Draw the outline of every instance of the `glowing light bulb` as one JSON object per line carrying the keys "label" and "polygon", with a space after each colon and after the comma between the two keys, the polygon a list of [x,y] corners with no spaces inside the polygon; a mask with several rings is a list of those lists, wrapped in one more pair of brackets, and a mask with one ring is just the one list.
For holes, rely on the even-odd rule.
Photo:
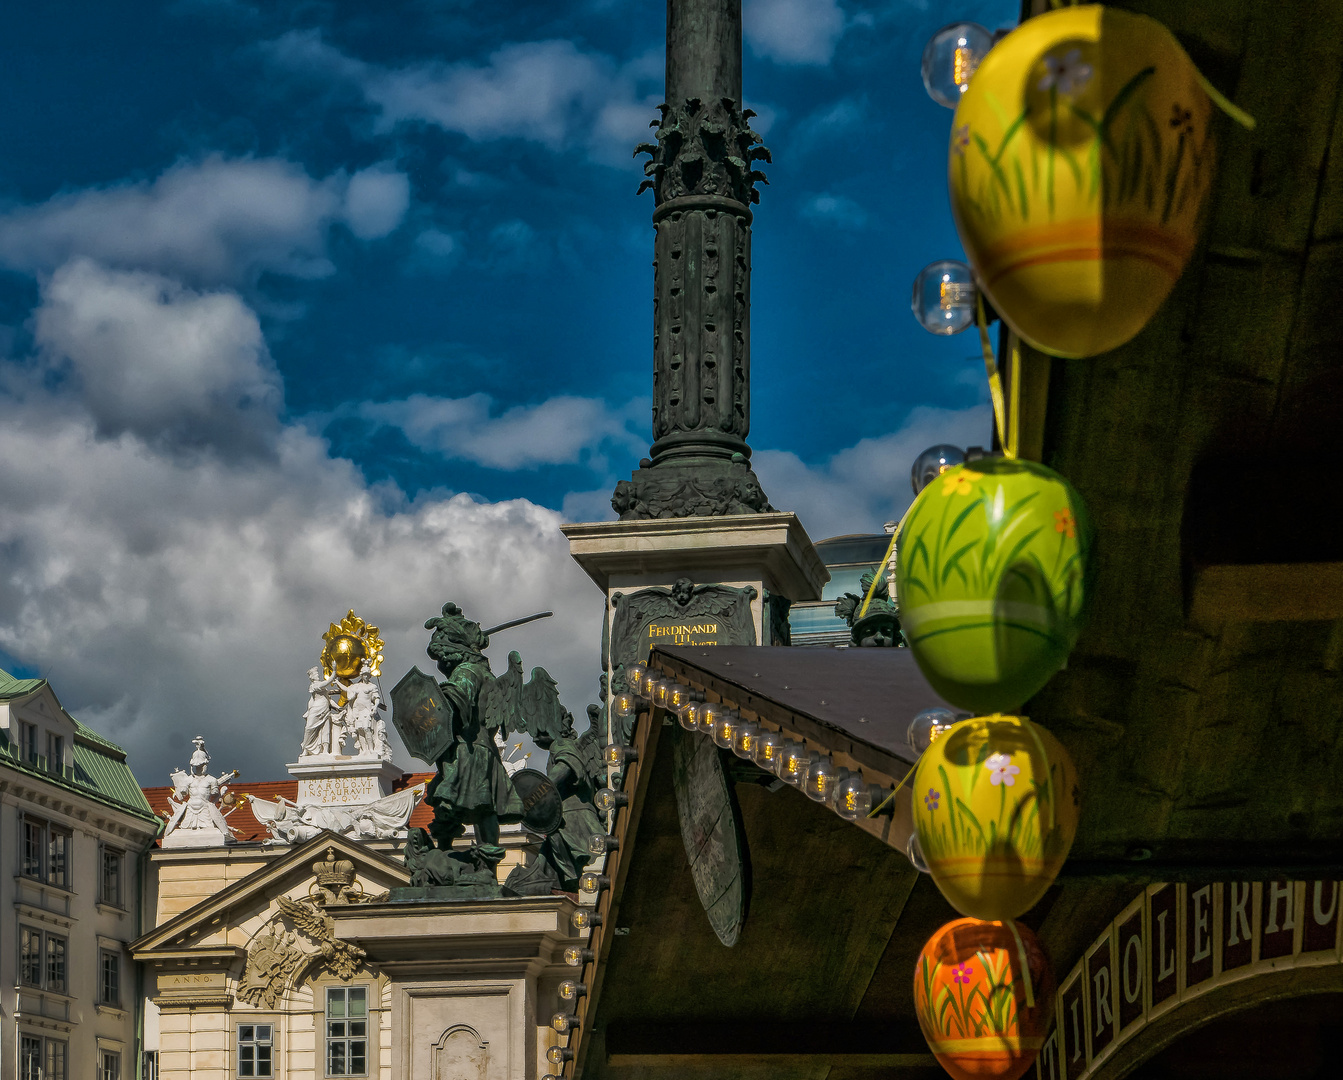
{"label": "glowing light bulb", "polygon": [[608,876],[592,871],[585,871],[579,878],[579,885],[580,891],[590,893],[597,893],[609,886],[610,880]]}
{"label": "glowing light bulb", "polygon": [[786,741],[780,732],[761,730],[753,740],[752,755],[753,759],[757,765],[769,772],[777,774],[777,767],[779,754]]}
{"label": "glowing light bulb", "polygon": [[603,751],[603,760],[608,767],[620,769],[626,762],[636,760],[638,756],[637,751],[632,747],[614,743],[607,745]]}
{"label": "glowing light bulb", "polygon": [[922,269],[914,280],[911,299],[911,308],[916,318],[928,332],[941,336],[957,334],[969,328],[975,322],[977,290],[971,269],[964,263],[953,260],[942,260],[931,264]]}
{"label": "glowing light bulb", "polygon": [[595,957],[592,950],[579,946],[569,946],[564,949],[563,957],[566,964],[575,967],[580,967]]}
{"label": "glowing light bulb", "polygon": [[592,834],[589,839],[588,846],[588,852],[593,855],[603,855],[618,848],[618,839],[614,836],[607,834]]}
{"label": "glowing light bulb", "polygon": [[615,717],[623,719],[632,716],[636,710],[636,700],[633,694],[626,691],[613,696],[611,703],[611,712]]}
{"label": "glowing light bulb", "polygon": [[872,806],[872,795],[871,786],[865,781],[860,773],[853,772],[835,784],[832,799],[832,805],[838,815],[845,819],[851,821],[866,817],[870,813]]}
{"label": "glowing light bulb", "polygon": [[647,665],[642,663],[635,663],[625,667],[624,671],[629,687],[637,693],[640,693],[643,682],[648,670]]}
{"label": "glowing light bulb", "polygon": [[922,54],[921,71],[925,88],[934,101],[949,108],[955,108],[979,65],[992,46],[994,37],[984,27],[973,23],[956,23],[943,28],[928,41]]}
{"label": "glowing light bulb", "polygon": [[791,742],[786,744],[780,754],[778,777],[790,786],[799,787],[805,782],[810,764],[811,755],[802,744]]}
{"label": "glowing light bulb", "polygon": [[907,733],[907,740],[911,748],[917,753],[922,754],[936,738],[957,722],[957,715],[948,708],[936,707],[919,712],[912,720]]}
{"label": "glowing light bulb", "polygon": [[560,983],[559,988],[559,996],[566,1001],[575,1001],[580,997],[587,993],[587,988],[585,984],[574,980],[565,980]]}
{"label": "glowing light bulb", "polygon": [[687,731],[698,731],[700,706],[696,703],[691,702],[681,707],[677,714],[680,725]]}
{"label": "glowing light bulb", "polygon": [[683,708],[691,703],[695,698],[695,692],[688,687],[678,683],[672,683],[668,695],[668,702],[667,707],[674,710]]}
{"label": "glowing light bulb", "polygon": [[742,722],[739,726],[735,735],[732,747],[736,756],[752,761],[755,741],[759,736],[761,730],[758,724],[750,722]]}
{"label": "glowing light bulb", "polygon": [[668,680],[663,679],[658,681],[653,691],[652,699],[654,704],[659,707],[665,709],[670,708],[671,703],[670,700],[675,684]]}
{"label": "glowing light bulb", "polygon": [[804,788],[805,794],[814,801],[822,803],[830,803],[835,785],[848,774],[848,770],[836,766],[828,755],[817,755],[808,766]]}
{"label": "glowing light bulb", "polygon": [[578,907],[571,916],[571,922],[575,929],[588,930],[600,924],[601,918],[594,908],[588,907]]}
{"label": "glowing light bulb", "polygon": [[727,710],[721,703],[707,702],[700,705],[698,712],[699,729],[702,733],[712,736],[719,720],[723,717]]}
{"label": "glowing light bulb", "polygon": [[552,1046],[547,1049],[546,1054],[547,1061],[556,1065],[561,1065],[565,1062],[572,1059],[574,1053],[569,1049],[557,1046]]}
{"label": "glowing light bulb", "polygon": [[594,796],[594,804],[600,812],[605,813],[628,804],[628,796],[623,793],[603,787]]}
{"label": "glowing light bulb", "polygon": [[926,486],[948,469],[965,461],[965,453],[959,448],[946,444],[939,444],[924,451],[916,458],[911,469],[911,482],[915,496]]}
{"label": "glowing light bulb", "polygon": [[555,1013],[551,1019],[551,1025],[552,1029],[561,1034],[565,1034],[577,1028],[580,1022],[576,1016],[564,1013]]}
{"label": "glowing light bulb", "polygon": [[730,711],[725,711],[716,722],[713,733],[713,738],[716,745],[723,748],[732,748],[740,722],[739,717]]}

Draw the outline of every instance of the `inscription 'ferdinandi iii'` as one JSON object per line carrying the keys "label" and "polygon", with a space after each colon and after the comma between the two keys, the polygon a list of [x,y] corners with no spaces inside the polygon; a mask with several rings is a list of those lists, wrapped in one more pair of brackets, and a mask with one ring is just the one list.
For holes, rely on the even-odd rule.
{"label": "inscription 'ferdinandi iii'", "polygon": [[719,626],[718,622],[703,622],[694,624],[662,622],[651,623],[647,629],[648,647],[659,644],[692,645],[718,645]]}

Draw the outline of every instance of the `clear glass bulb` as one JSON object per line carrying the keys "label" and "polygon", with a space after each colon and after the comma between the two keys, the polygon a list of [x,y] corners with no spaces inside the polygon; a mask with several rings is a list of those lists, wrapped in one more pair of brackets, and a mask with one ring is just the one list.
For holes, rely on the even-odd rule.
{"label": "clear glass bulb", "polygon": [[578,907],[573,913],[571,917],[571,923],[577,929],[582,930],[591,929],[596,923],[596,914],[595,909],[587,907]]}
{"label": "clear glass bulb", "polygon": [[612,743],[603,749],[603,759],[605,764],[609,767],[618,769],[622,767],[625,761],[624,748],[617,744]]}
{"label": "clear glass bulb", "polygon": [[667,709],[671,707],[671,697],[675,684],[665,679],[659,680],[654,689],[652,699],[655,705],[662,708]]}
{"label": "clear glass bulb", "polygon": [[626,691],[613,696],[611,703],[611,711],[615,717],[624,719],[633,715],[636,710],[636,700],[633,694]]}
{"label": "clear glass bulb", "polygon": [[657,691],[664,681],[663,679],[654,672],[650,671],[644,676],[642,696],[650,702],[656,704]]}
{"label": "clear glass bulb", "polygon": [[753,759],[757,765],[769,772],[777,774],[777,766],[779,754],[786,740],[781,733],[762,729],[753,741],[752,752]]}
{"label": "clear glass bulb", "polygon": [[750,722],[742,722],[739,726],[735,735],[732,748],[736,756],[752,761],[754,744],[760,733],[760,725]]}
{"label": "clear glass bulb", "polygon": [[579,887],[581,892],[594,893],[599,892],[609,884],[609,880],[606,876],[594,871],[587,871],[579,876]]}
{"label": "clear glass bulb", "polygon": [[546,1057],[551,1064],[562,1065],[566,1059],[565,1055],[571,1053],[568,1049],[557,1046],[547,1048]]}
{"label": "clear glass bulb", "polygon": [[930,873],[929,867],[922,851],[917,832],[913,832],[910,837],[906,852],[909,860],[916,870],[922,873]]}
{"label": "clear glass bulb", "polygon": [[911,482],[915,496],[919,494],[927,485],[948,469],[965,461],[965,453],[960,448],[946,444],[939,444],[924,451],[916,458],[911,469]]}
{"label": "clear glass bulb", "polygon": [[596,792],[593,801],[595,806],[600,812],[605,813],[628,804],[628,797],[624,793],[615,791],[609,788],[603,787]]}
{"label": "clear glass bulb", "polygon": [[805,782],[811,759],[811,755],[802,744],[791,742],[785,745],[779,757],[779,778],[794,787],[799,787]]}
{"label": "clear glass bulb", "polygon": [[605,834],[593,834],[590,838],[588,844],[588,852],[593,855],[603,855],[617,846],[615,837]]}
{"label": "clear glass bulb", "polygon": [[919,712],[911,721],[907,734],[907,740],[911,748],[917,753],[922,754],[936,738],[957,722],[956,714],[949,709],[941,707],[936,707]]}
{"label": "clear glass bulb", "polygon": [[936,33],[928,42],[923,51],[921,70],[925,88],[934,101],[948,108],[956,108],[973,75],[993,44],[993,38],[990,32],[980,25],[966,22],[949,25]]}
{"label": "clear glass bulb", "polygon": [[832,804],[837,814],[846,820],[853,821],[868,816],[872,807],[872,796],[871,787],[859,773],[853,772],[835,784],[832,800]]}
{"label": "clear glass bulb", "polygon": [[559,996],[566,1001],[574,1001],[586,993],[587,988],[583,983],[572,980],[563,980],[559,986]]}
{"label": "clear glass bulb", "polygon": [[808,766],[804,790],[808,797],[817,802],[829,804],[835,786],[840,779],[847,774],[848,770],[838,767],[828,755],[818,755]]}
{"label": "clear glass bulb", "polygon": [[672,683],[668,693],[668,709],[681,709],[692,702],[694,695],[690,688],[678,683]]}
{"label": "clear glass bulb", "polygon": [[955,335],[969,328],[975,322],[977,290],[970,266],[955,260],[942,260],[928,265],[916,277],[912,287],[911,308],[916,318],[927,332],[941,336]]}
{"label": "clear glass bulb", "polygon": [[678,719],[681,726],[688,731],[698,731],[699,723],[699,705],[692,702],[681,707],[678,712]]}
{"label": "clear glass bulb", "polygon": [[624,670],[628,685],[636,693],[640,691],[643,683],[644,678],[648,670],[647,665],[642,663],[635,663],[625,667]]}
{"label": "clear glass bulb", "polygon": [[570,966],[580,967],[587,961],[589,951],[580,946],[569,946],[564,949],[563,956],[565,963]]}
{"label": "clear glass bulb", "polygon": [[700,705],[698,713],[699,729],[702,733],[712,736],[719,721],[727,711],[726,707],[719,703],[706,702]]}
{"label": "clear glass bulb", "polygon": [[578,1026],[577,1018],[568,1014],[562,1013],[557,1013],[552,1016],[551,1024],[552,1029],[561,1034],[567,1033],[573,1028]]}
{"label": "clear glass bulb", "polygon": [[723,748],[732,748],[740,722],[739,718],[733,713],[725,710],[714,725],[713,738],[716,745]]}

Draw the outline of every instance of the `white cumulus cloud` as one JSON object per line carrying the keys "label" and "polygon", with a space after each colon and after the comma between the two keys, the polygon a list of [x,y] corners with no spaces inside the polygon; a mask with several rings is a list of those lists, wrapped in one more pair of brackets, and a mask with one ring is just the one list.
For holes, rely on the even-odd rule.
{"label": "white cumulus cloud", "polygon": [[533,405],[517,405],[494,414],[493,401],[487,394],[479,393],[456,399],[416,394],[398,401],[360,404],[355,412],[360,418],[398,428],[419,448],[493,468],[518,469],[550,464],[571,464],[586,460],[603,470],[605,461],[591,462],[592,455],[609,444],[636,455],[643,447],[642,437],[630,427],[646,419],[650,402],[640,398],[614,410],[600,399],[560,395]]}
{"label": "white cumulus cloud", "polygon": [[343,220],[361,240],[388,234],[406,214],[409,190],[405,176],[386,164],[349,176],[341,172],[316,180],[297,164],[281,159],[232,159],[212,155],[199,161],[177,163],[152,181],[122,183],[57,195],[45,202],[0,215],[0,266],[27,272],[50,270],[81,254],[111,267],[155,270],[195,283],[243,281],[265,270],[303,278],[325,277],[335,269],[325,255],[330,225]]}

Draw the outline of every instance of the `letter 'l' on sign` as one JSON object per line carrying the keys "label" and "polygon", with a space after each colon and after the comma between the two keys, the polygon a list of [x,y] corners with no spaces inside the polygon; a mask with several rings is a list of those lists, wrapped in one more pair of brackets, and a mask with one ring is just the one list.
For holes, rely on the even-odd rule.
{"label": "letter 'l' on sign", "polygon": [[1151,1003],[1154,1007],[1174,996],[1178,988],[1176,956],[1178,928],[1177,923],[1179,911],[1178,891],[1175,885],[1167,883],[1150,892],[1149,937],[1149,958],[1148,967],[1151,990]]}

